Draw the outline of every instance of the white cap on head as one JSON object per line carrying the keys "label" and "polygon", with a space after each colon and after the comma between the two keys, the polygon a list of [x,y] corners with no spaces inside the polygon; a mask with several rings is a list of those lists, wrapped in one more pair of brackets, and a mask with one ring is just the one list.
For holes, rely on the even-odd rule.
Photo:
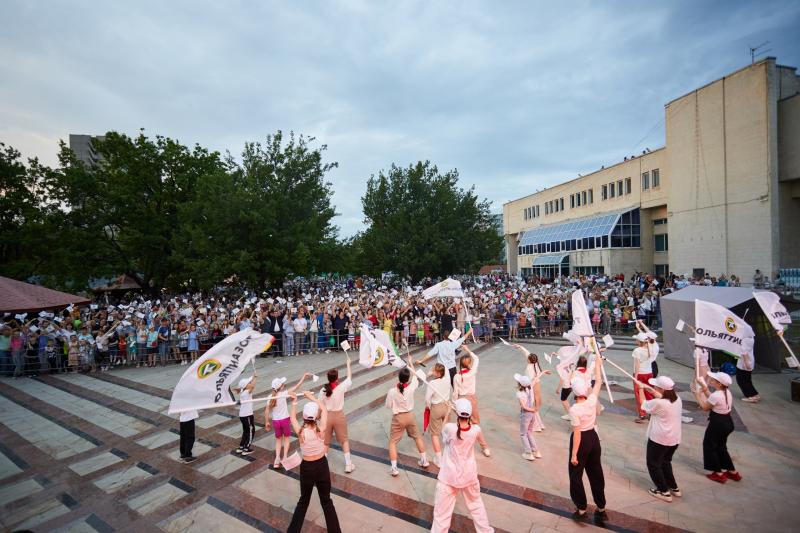
{"label": "white cap on head", "polygon": [[303,419],[305,420],[312,421],[316,420],[319,409],[317,403],[313,402],[308,402],[303,408]]}
{"label": "white cap on head", "polygon": [[709,372],[707,375],[708,378],[712,378],[720,383],[728,388],[732,384],[732,380],[730,376],[726,373],[722,372]]}
{"label": "white cap on head", "polygon": [[652,331],[647,331],[645,334],[648,339],[653,339],[653,340],[657,339],[657,334]]}
{"label": "white cap on head", "polygon": [[271,387],[274,390],[278,390],[287,380],[286,376],[281,378],[276,378],[272,380]]}
{"label": "white cap on head", "polygon": [[454,328],[451,332],[448,337],[449,340],[454,341],[458,339],[460,337],[461,333],[459,330]]}
{"label": "white cap on head", "polygon": [[514,378],[521,386],[526,387],[527,387],[531,385],[531,381],[529,377],[525,375],[518,374],[514,373]]}
{"label": "white cap on head", "polygon": [[455,401],[455,406],[458,416],[463,417],[471,417],[472,413],[472,405],[470,401],[466,398],[462,398]]}
{"label": "white cap on head", "polygon": [[673,390],[675,385],[674,381],[670,378],[662,375],[655,378],[649,378],[648,383],[652,386],[660,388],[664,390]]}
{"label": "white cap on head", "polygon": [[239,389],[243,389],[247,387],[250,382],[252,381],[252,377],[247,377],[249,378],[243,378],[239,380],[238,387]]}
{"label": "white cap on head", "polygon": [[639,342],[647,342],[648,338],[644,333],[640,332],[635,335],[631,337]]}
{"label": "white cap on head", "polygon": [[587,397],[591,388],[590,382],[584,379],[578,378],[573,380],[571,384],[573,393],[577,397],[581,396],[583,397]]}

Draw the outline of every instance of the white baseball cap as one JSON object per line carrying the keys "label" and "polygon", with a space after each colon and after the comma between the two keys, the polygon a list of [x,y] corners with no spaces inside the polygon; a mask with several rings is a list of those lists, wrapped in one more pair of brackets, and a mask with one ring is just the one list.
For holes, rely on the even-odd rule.
{"label": "white baseball cap", "polygon": [[707,377],[714,379],[723,385],[728,387],[732,384],[732,380],[730,376],[726,373],[722,372],[708,372]]}
{"label": "white baseball cap", "polygon": [[449,340],[453,341],[457,340],[460,336],[461,332],[457,329],[454,328],[451,332],[448,337]]}
{"label": "white baseball cap", "polygon": [[252,381],[252,377],[247,377],[249,378],[243,378],[239,381],[238,386],[239,389],[243,389],[248,386],[248,384]]}
{"label": "white baseball cap", "polygon": [[652,331],[649,331],[645,333],[645,334],[648,339],[657,339],[657,334]]}
{"label": "white baseball cap", "polygon": [[635,335],[631,337],[640,342],[647,342],[648,338],[644,333],[639,332]]}
{"label": "white baseball cap", "polygon": [[578,396],[587,397],[591,388],[590,382],[584,379],[577,378],[572,381],[572,391],[577,398]]}
{"label": "white baseball cap", "polygon": [[317,403],[313,402],[308,402],[303,408],[303,419],[311,421],[316,420],[318,412],[318,407]]}
{"label": "white baseball cap", "polygon": [[531,385],[531,381],[529,377],[525,375],[518,374],[514,373],[514,378],[521,386],[526,387],[527,387]]}
{"label": "white baseball cap", "polygon": [[660,388],[664,390],[673,390],[675,385],[674,381],[670,378],[666,376],[659,376],[656,378],[649,378],[648,383],[652,386]]}
{"label": "white baseball cap", "polygon": [[287,380],[286,376],[281,378],[276,378],[272,380],[271,387],[274,390],[278,390]]}
{"label": "white baseball cap", "polygon": [[462,398],[455,401],[455,406],[458,416],[463,417],[471,417],[472,413],[472,404],[468,399]]}

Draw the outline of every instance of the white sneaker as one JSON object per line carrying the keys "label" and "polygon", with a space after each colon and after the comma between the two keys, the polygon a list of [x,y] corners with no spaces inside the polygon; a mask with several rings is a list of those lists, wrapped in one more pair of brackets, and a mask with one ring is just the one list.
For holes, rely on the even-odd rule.
{"label": "white sneaker", "polygon": [[541,459],[542,457],[541,451],[537,450],[534,452],[533,451],[533,455],[535,459]]}
{"label": "white sneaker", "polygon": [[390,471],[391,476],[396,477],[399,475],[399,471],[396,467],[392,467]]}
{"label": "white sneaker", "polygon": [[424,459],[420,458],[417,463],[420,467],[425,468],[429,467],[430,465],[429,461],[427,459],[423,460]]}
{"label": "white sneaker", "polygon": [[571,420],[571,418],[569,414],[565,414],[560,417],[563,420]]}
{"label": "white sneaker", "polygon": [[438,458],[439,457],[434,456],[433,460],[433,464],[437,466],[438,467],[440,466],[440,462]]}
{"label": "white sneaker", "polygon": [[352,473],[355,469],[355,468],[354,464],[351,463],[346,465],[345,470],[344,470],[346,474],[348,474]]}
{"label": "white sneaker", "polygon": [[523,459],[530,461],[532,461],[534,460],[534,456],[532,453],[528,452],[523,452],[521,455]]}

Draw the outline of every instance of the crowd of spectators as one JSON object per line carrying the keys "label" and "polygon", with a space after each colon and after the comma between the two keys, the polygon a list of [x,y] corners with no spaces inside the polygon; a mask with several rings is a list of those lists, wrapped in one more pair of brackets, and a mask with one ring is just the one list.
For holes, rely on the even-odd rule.
{"label": "crowd of spectators", "polygon": [[633,330],[636,319],[642,320],[652,329],[658,329],[661,295],[691,284],[737,283],[736,276],[692,279],[682,276],[657,277],[638,273],[633,276],[571,276],[548,280],[503,275],[454,277],[462,283],[464,298],[425,300],[421,291],[439,280],[376,279],[361,277],[343,279],[294,279],[261,294],[228,287],[205,294],[162,295],[158,298],[135,294],[118,300],[104,298],[82,308],[72,306],[54,313],[6,315],[0,325],[0,373],[17,377],[42,372],[106,371],[115,366],[149,367],[169,364],[188,365],[212,345],[237,330],[252,328],[274,335],[276,340],[265,356],[283,357],[336,351],[345,339],[358,349],[362,323],[386,330],[398,346],[430,345],[445,337],[454,327],[462,331],[473,327],[476,339],[489,342],[498,337],[513,338],[559,335],[571,327],[570,293],[577,288],[585,290],[590,316],[599,334],[618,334]]}

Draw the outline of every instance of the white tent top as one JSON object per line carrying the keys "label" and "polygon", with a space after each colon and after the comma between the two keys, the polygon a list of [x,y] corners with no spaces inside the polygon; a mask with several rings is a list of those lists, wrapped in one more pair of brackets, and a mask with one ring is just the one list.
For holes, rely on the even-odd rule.
{"label": "white tent top", "polygon": [[[666,296],[662,297],[662,300],[687,301],[702,300],[709,301],[730,308],[753,298],[753,294],[754,290],[752,288],[732,287],[721,287],[694,285],[689,285]],[[754,292],[762,292],[758,290]]]}

